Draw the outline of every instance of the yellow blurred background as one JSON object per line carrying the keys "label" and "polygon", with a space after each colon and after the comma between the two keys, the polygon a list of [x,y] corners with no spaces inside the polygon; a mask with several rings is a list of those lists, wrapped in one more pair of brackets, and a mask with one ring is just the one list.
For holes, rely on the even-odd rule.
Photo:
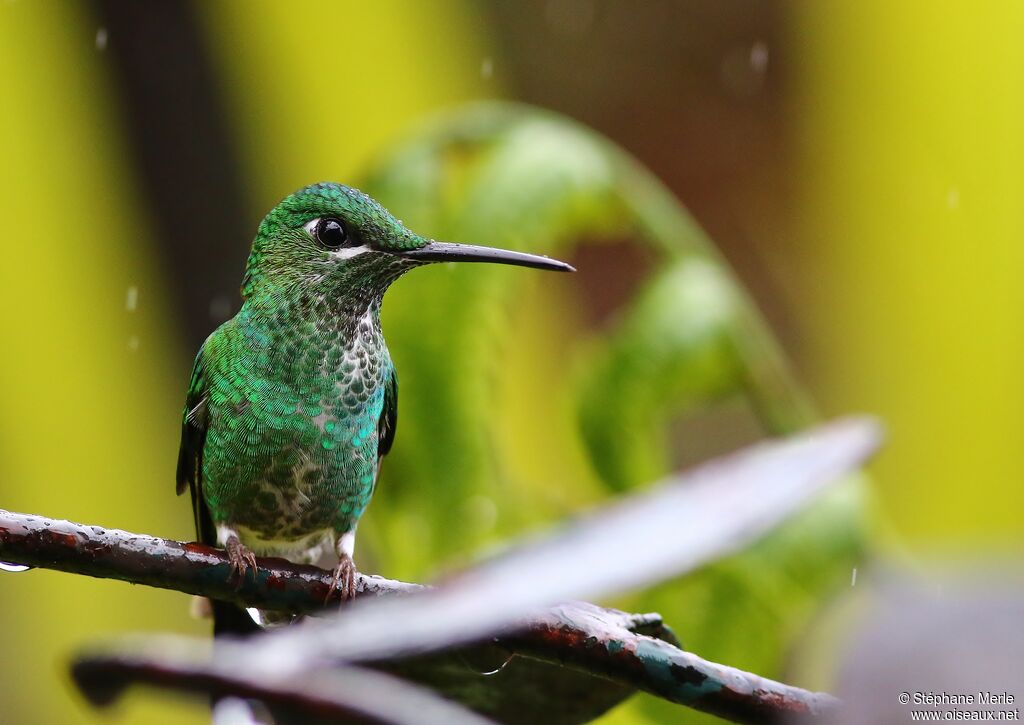
{"label": "yellow blurred background", "polygon": [[[223,2],[163,5],[9,0],[0,4],[0,215],[3,225],[0,301],[3,353],[0,357],[0,507],[183,539],[192,538],[189,504],[171,493],[181,406],[192,356],[206,333],[233,312],[243,259],[261,214],[293,189],[319,179],[349,180],[430,113],[469,100],[510,97],[558,110],[597,128],[640,158],[673,188],[722,249],[769,319],[825,416],[863,410],[883,417],[891,436],[873,471],[879,521],[888,546],[925,557],[963,551],[1004,555],[1019,552],[1024,538],[1024,463],[1018,453],[1024,343],[1018,329],[1024,294],[1016,276],[1024,267],[1024,141],[1018,127],[1024,108],[1024,8],[1014,3],[953,4],[861,2],[629,2],[625,0],[534,0],[513,5],[461,0],[318,4]],[[79,645],[116,631],[155,630],[205,634],[208,626],[188,619],[184,595],[41,571],[0,577],[0,608],[9,654],[0,665],[5,722],[87,722],[99,719],[69,687],[65,660]],[[116,722],[203,722],[202,708],[136,694],[115,710]],[[654,722],[635,710],[610,714],[609,722]],[[223,206],[232,207],[237,225],[213,219]],[[599,250],[585,259],[614,270]],[[162,137],[182,144],[154,150]]]}

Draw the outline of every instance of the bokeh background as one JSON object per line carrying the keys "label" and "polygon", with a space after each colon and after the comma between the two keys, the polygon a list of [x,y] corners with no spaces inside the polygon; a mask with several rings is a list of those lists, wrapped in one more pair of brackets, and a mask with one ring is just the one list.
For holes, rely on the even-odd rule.
{"label": "bokeh background", "polygon": [[[317,180],[355,181],[433,114],[472,101],[508,98],[554,110],[598,130],[648,166],[680,198],[721,251],[765,316],[822,416],[869,410],[887,422],[889,443],[871,470],[871,546],[907,561],[1020,554],[1024,540],[1024,458],[1020,455],[1024,344],[1020,331],[1024,173],[1024,8],[1012,3],[767,2],[580,0],[288,3],[255,2],[159,3],[4,0],[0,5],[0,249],[0,507],[184,539],[192,538],[190,504],[171,493],[181,407],[192,358],[207,333],[237,310],[240,272],[261,215],[289,191]],[[573,420],[550,403],[573,378],[565,340],[586,342],[608,328],[657,258],[621,238],[570,252],[581,272],[560,292],[549,281],[525,280],[519,314],[487,323],[514,338],[506,384],[472,402],[492,423],[507,476],[453,496],[400,482],[432,445],[422,425],[400,421],[393,468],[361,532],[361,569],[423,580],[467,561],[507,537],[578,510],[611,494],[571,442]],[[5,722],[98,722],[68,682],[66,657],[85,641],[128,630],[205,633],[209,625],[189,619],[184,595],[37,571],[0,577],[0,613],[8,655],[0,664]],[[432,398],[429,369],[417,374],[416,345],[408,311],[459,299],[424,297],[464,273],[439,270],[437,278],[396,286],[396,356],[413,419]],[[759,435],[749,413],[728,408],[669,426],[675,465],[690,462]],[[794,666],[787,656],[797,632],[770,635],[785,641],[761,654],[731,649],[706,632],[680,630],[683,642],[702,655],[779,676],[797,672],[807,686],[828,687],[827,667]],[[201,707],[135,694],[113,712],[115,722],[204,722]],[[677,589],[627,598],[623,606],[660,609],[674,625],[687,609],[721,605],[713,596],[679,601]],[[660,722],[671,712],[643,697],[607,715],[607,723]],[[721,617],[716,628],[751,626]]]}

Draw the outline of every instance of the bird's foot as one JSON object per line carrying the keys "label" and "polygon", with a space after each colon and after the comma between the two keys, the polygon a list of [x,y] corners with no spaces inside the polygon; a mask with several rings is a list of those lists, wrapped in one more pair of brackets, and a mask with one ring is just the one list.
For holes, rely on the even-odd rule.
{"label": "bird's foot", "polygon": [[356,571],[354,563],[351,557],[347,555],[342,555],[338,564],[333,571],[333,575],[331,584],[325,599],[325,604],[328,603],[336,591],[340,593],[340,598],[342,602],[350,601],[354,598],[356,593],[355,578]]}
{"label": "bird's foot", "polygon": [[241,543],[237,536],[232,535],[227,539],[226,548],[230,564],[232,568],[228,580],[237,577],[236,587],[240,587],[244,581],[247,571],[251,568],[255,580],[257,571],[257,567],[255,555],[252,551]]}

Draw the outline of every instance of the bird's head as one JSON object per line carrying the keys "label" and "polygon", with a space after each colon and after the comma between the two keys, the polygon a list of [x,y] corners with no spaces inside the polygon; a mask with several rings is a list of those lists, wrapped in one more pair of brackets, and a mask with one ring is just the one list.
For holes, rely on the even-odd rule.
{"label": "bird's head", "polygon": [[290,290],[320,290],[326,294],[381,294],[392,281],[411,268],[432,262],[456,261],[501,263],[561,271],[574,271],[570,265],[546,257],[492,248],[433,241],[411,231],[375,200],[358,190],[337,183],[321,183],[303,188],[284,199],[261,222],[246,268],[242,292],[245,298],[261,294],[273,295]]}

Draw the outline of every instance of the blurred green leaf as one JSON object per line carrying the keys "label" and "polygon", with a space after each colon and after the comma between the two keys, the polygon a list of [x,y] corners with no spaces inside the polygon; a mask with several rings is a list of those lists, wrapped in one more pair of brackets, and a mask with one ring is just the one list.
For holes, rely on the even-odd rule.
{"label": "blurred green leaf", "polygon": [[[572,259],[578,244],[594,244],[599,252],[616,248],[601,243],[627,238],[655,260],[636,294],[618,307],[610,325],[595,331],[584,313],[591,301],[577,280],[498,268],[444,268],[417,272],[395,286],[385,305],[384,323],[401,378],[402,400],[398,440],[363,532],[372,554],[389,574],[419,577],[464,558],[506,534],[562,516],[615,490],[627,490],[665,475],[675,458],[670,432],[674,420],[694,420],[687,430],[700,431],[701,417],[719,401],[743,399],[766,434],[796,431],[814,420],[805,393],[792,378],[768,328],[708,238],[668,190],[615,145],[579,124],[543,111],[504,103],[467,107],[437,121],[401,145],[373,168],[363,188],[405,219],[411,227],[436,238],[509,247]],[[777,672],[794,635],[806,627],[830,591],[847,582],[863,551],[863,486],[853,479],[795,521],[745,553],[627,602],[631,609],[658,609],[699,654],[771,675]]]}

